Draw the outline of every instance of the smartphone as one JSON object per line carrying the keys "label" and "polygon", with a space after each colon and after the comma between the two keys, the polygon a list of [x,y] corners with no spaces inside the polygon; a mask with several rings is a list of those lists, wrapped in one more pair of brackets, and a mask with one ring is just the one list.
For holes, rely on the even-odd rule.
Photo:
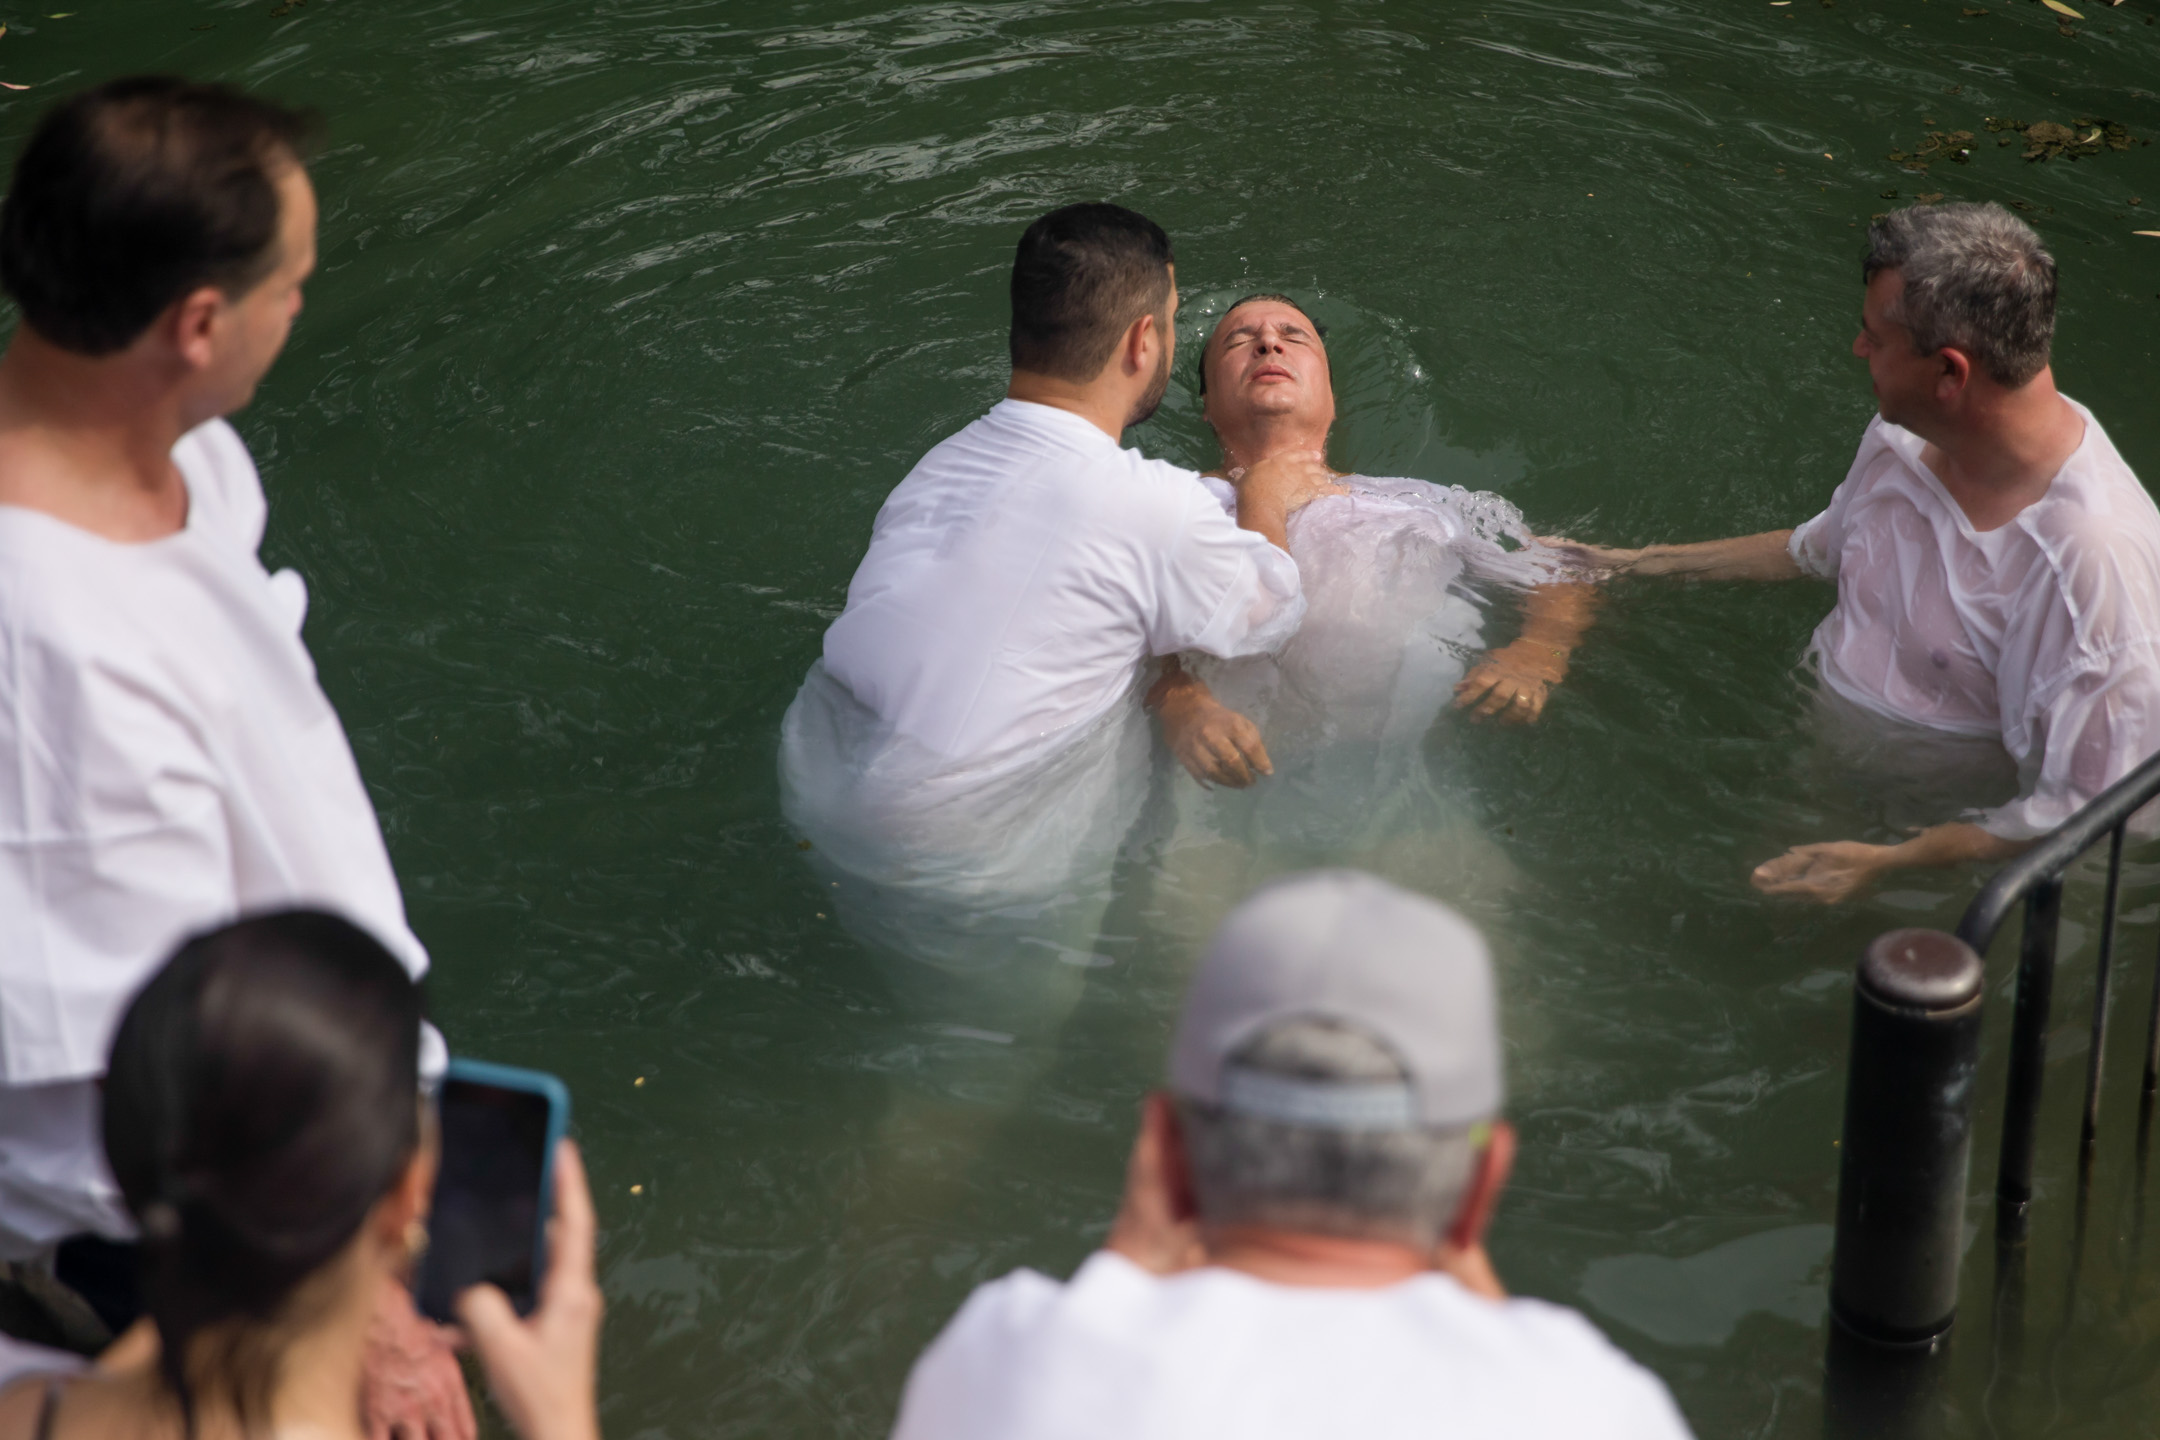
{"label": "smartphone", "polygon": [[537,1071],[454,1058],[449,1062],[437,1099],[442,1154],[428,1224],[430,1239],[415,1286],[419,1311],[440,1323],[453,1320],[455,1297],[473,1285],[491,1282],[503,1290],[518,1314],[530,1314],[536,1303],[546,1264],[546,1225],[552,1206],[554,1153],[569,1124],[569,1091],[556,1076]]}

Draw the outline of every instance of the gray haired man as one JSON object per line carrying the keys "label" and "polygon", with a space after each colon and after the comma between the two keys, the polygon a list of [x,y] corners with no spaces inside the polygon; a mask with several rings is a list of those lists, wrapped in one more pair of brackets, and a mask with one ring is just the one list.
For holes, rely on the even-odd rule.
{"label": "gray haired man", "polygon": [[1837,842],[1800,845],[1754,870],[1758,889],[1837,903],[1889,870],[2006,858],[2026,848],[2160,748],[2160,514],[2091,412],[2057,392],[2049,362],[2056,303],[2056,264],[2035,233],[1997,204],[1950,204],[1892,212],[1870,228],[1861,329],[1852,350],[1867,362],[1879,408],[1847,476],[1821,514],[1796,529],[1706,543],[1588,552],[1620,570],[1708,579],[1783,579],[1811,575],[1837,583],[1837,605],[1815,632],[1810,653],[1827,689],[1871,713],[1953,735],[1998,737],[2021,774],[2019,797],[1965,821],[1937,824],[1896,845]]}
{"label": "gray haired man", "polygon": [[1173,1042],[1169,1091],[1149,1097],[1121,1209],[1106,1245],[1063,1284],[1026,1269],[980,1288],[915,1366],[904,1397],[895,1440],[1183,1440],[1204,1434],[1248,1440],[1347,1434],[1370,1440],[1432,1436],[1681,1439],[1689,1433],[1664,1387],[1570,1310],[1504,1295],[1482,1241],[1514,1151],[1513,1131],[1497,1118],[1503,1089],[1490,963],[1480,934],[1448,908],[1357,872],[1330,871],[1285,880],[1250,897],[1227,918],[1202,961]]}

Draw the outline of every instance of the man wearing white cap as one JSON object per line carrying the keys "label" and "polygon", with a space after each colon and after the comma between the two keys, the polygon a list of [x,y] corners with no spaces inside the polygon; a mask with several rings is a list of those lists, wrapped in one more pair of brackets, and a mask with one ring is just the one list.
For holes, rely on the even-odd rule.
{"label": "man wearing white cap", "polygon": [[1690,1433],[1664,1386],[1571,1310],[1507,1296],[1493,1273],[1482,1238],[1514,1152],[1505,1122],[1490,959],[1478,932],[1448,908],[1354,871],[1296,876],[1254,894],[1229,915],[1202,961],[1174,1040],[1169,1091],[1150,1096],[1110,1241],[1064,1285],[1026,1269],[980,1288],[915,1366],[904,1397],[895,1440],[1036,1440],[1192,1436],[1553,1436],[1682,1440]]}

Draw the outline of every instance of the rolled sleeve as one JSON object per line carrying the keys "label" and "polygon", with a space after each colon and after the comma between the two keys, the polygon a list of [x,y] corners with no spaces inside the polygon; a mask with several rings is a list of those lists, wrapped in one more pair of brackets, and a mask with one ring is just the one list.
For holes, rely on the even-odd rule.
{"label": "rolled sleeve", "polygon": [[1787,549],[1792,559],[1805,574],[1833,582],[1837,579],[1844,536],[1843,514],[1840,506],[1846,487],[1841,485],[1829,508],[1795,528],[1789,537]]}

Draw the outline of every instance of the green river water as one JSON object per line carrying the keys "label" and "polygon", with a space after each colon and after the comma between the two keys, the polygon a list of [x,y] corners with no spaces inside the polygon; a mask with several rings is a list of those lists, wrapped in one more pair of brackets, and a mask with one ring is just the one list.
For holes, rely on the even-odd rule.
{"label": "green river water", "polygon": [[[2160,476],[2160,238],[2160,148],[2026,164],[1983,121],[2106,118],[2160,136],[2160,36],[2154,0],[2077,0],[2071,36],[2034,0],[1454,0],[1009,0],[1002,4],[661,0],[77,0],[74,13],[0,15],[9,145],[50,98],[85,81],[151,67],[235,80],[324,110],[322,265],[290,348],[241,425],[273,499],[268,554],[311,580],[309,641],[375,794],[416,928],[436,956],[433,1006],[460,1051],[559,1071],[572,1087],[605,1229],[605,1426],[615,1438],[883,1434],[909,1363],[974,1284],[1022,1264],[1067,1274],[1108,1226],[1139,1096],[1155,1080],[1193,941],[1131,874],[1072,1015],[997,1094],[936,1096],[969,1042],[921,1026],[835,921],[777,808],[776,731],[889,490],[924,448],[984,410],[1004,385],[1005,267],[1023,224],[1056,203],[1106,197],[1144,209],[1174,234],[1191,324],[1235,292],[1290,287],[1332,323],[1343,464],[1501,490],[1542,530],[1619,544],[1791,525],[1827,499],[1872,408],[1850,341],[1867,218],[1922,193],[2021,202],[2065,276],[2056,372],[2149,479]],[[1525,733],[1441,721],[1428,745],[1512,877],[1504,893],[1458,896],[1491,930],[1500,959],[1521,1164],[1493,1243],[1514,1288],[1581,1307],[1668,1382],[1703,1437],[1818,1435],[1828,1251],[1853,959],[1892,924],[1952,925],[1977,875],[1914,875],[1839,913],[1765,901],[1745,886],[1748,867],[1798,840],[1890,834],[1994,794],[1951,796],[1895,758],[1864,766],[1828,740],[1795,665],[1827,588],[1618,587],[1544,724]],[[2022,1344],[1991,1318],[1985,1192],[1999,1121],[2011,943],[1997,946],[1964,1304],[1942,1408],[1955,1435],[2160,1433],[2160,1273],[2138,1245],[2131,1134],[2160,872],[2139,855],[2091,1232],[2070,1285],[2074,1120],[2092,981],[2092,886],[2072,890]],[[1212,461],[1186,365],[1161,418],[1128,438],[1183,463]],[[1970,163],[1898,168],[1929,130],[1976,132]]]}

